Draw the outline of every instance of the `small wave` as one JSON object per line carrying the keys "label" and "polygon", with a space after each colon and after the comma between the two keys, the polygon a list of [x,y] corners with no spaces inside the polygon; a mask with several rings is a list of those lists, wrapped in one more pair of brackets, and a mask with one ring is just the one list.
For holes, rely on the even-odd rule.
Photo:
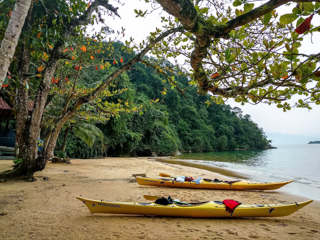
{"label": "small wave", "polygon": [[282,173],[277,173],[269,171],[268,170],[267,172],[265,168],[255,168],[248,166],[240,164],[228,163],[224,162],[200,161],[198,159],[197,163],[199,163],[227,169],[233,171],[250,176],[251,179],[255,181],[286,181],[293,180],[294,182],[298,182],[300,183],[309,185],[316,188],[320,188],[320,181],[315,180],[301,177],[297,177],[289,175],[286,175]]}
{"label": "small wave", "polygon": [[313,187],[320,188],[320,182],[316,180],[304,178],[297,178],[293,180],[304,184],[312,185],[311,186]]}

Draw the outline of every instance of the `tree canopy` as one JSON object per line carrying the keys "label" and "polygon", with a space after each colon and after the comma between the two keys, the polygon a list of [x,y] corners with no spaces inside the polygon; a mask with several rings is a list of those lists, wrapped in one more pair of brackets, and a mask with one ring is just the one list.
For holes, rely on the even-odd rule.
{"label": "tree canopy", "polygon": [[[156,1],[171,15],[164,20],[168,29],[183,26],[184,31],[161,42],[154,51],[158,57],[167,58],[173,56],[184,55],[192,68],[192,83],[197,85],[200,94],[211,93],[213,100],[220,103],[230,98],[234,98],[236,102],[245,103],[249,102],[255,104],[261,102],[274,103],[285,111],[294,106],[310,108],[310,103],[320,104],[319,97],[320,75],[319,66],[319,49],[314,49],[318,51],[307,55],[301,50],[305,36],[319,32],[319,26],[310,24],[313,15],[319,15],[320,5],[319,1],[264,1],[259,7],[255,1],[235,0],[232,5],[222,1],[198,1],[180,0],[176,1],[160,0]],[[300,99],[293,103],[289,100],[295,95],[299,95]],[[277,9],[283,5],[285,14],[278,14]]]}

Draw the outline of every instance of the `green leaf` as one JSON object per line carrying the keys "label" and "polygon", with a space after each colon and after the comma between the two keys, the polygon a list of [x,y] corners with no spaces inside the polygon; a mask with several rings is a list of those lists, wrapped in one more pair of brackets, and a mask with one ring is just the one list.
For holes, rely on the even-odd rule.
{"label": "green leaf", "polygon": [[272,12],[269,12],[265,14],[262,19],[262,23],[265,25],[267,25],[270,21],[272,17]]}
{"label": "green leaf", "polygon": [[294,42],[293,44],[292,42],[292,47],[297,48],[301,47],[301,43],[299,42]]}
{"label": "green leaf", "polygon": [[259,73],[263,71],[265,68],[264,64],[261,62],[259,62],[258,65],[258,69]]}
{"label": "green leaf", "polygon": [[281,16],[280,19],[280,23],[285,24],[289,24],[296,20],[299,16],[292,13],[293,14],[286,14]]}
{"label": "green leaf", "polygon": [[293,8],[292,12],[294,13],[292,14],[299,15],[300,15],[302,11],[301,10],[299,7],[294,7],[296,8]]}
{"label": "green leaf", "polygon": [[309,13],[312,13],[314,11],[315,5],[314,7],[313,3],[309,2],[302,3],[303,5],[304,12],[305,11]]}
{"label": "green leaf", "polygon": [[241,5],[242,3],[242,1],[240,0],[236,0],[233,2],[233,6],[236,7]]}
{"label": "green leaf", "polygon": [[242,15],[242,11],[238,9],[237,8],[235,12],[237,17],[241,15]]}
{"label": "green leaf", "polygon": [[279,108],[283,108],[283,105],[282,104],[278,104],[277,107]]}
{"label": "green leaf", "polygon": [[227,62],[230,63],[231,52],[231,48],[229,47],[228,47],[225,52],[225,57]]}
{"label": "green leaf", "polygon": [[201,9],[201,13],[205,13],[203,14],[208,13],[209,8],[205,7],[206,8]]}
{"label": "green leaf", "polygon": [[258,55],[255,51],[253,54],[252,52],[252,61],[255,62],[258,60]]}
{"label": "green leaf", "polygon": [[244,11],[247,12],[251,11],[253,9],[254,5],[252,2],[252,4],[246,3],[244,6]]}
{"label": "green leaf", "polygon": [[238,39],[242,40],[246,38],[248,36],[244,34],[240,34],[242,35],[238,35],[237,38]]}
{"label": "green leaf", "polygon": [[301,17],[300,17],[297,22],[296,25],[297,28],[301,23],[305,21],[305,19]]}
{"label": "green leaf", "polygon": [[244,40],[243,43],[244,46],[247,47],[248,47],[249,44],[247,40]]}
{"label": "green leaf", "polygon": [[242,64],[241,62],[241,69],[243,70],[247,69],[247,65],[244,61]]}

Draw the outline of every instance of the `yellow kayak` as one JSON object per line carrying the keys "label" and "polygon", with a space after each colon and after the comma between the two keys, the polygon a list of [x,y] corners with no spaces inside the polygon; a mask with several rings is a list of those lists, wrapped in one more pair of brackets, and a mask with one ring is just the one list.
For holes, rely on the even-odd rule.
{"label": "yellow kayak", "polygon": [[198,183],[192,181],[178,182],[173,179],[157,179],[145,177],[141,177],[137,176],[136,179],[139,185],[159,186],[170,187],[182,188],[203,189],[229,190],[273,190],[278,189],[282,187],[287,184],[291,183],[293,181],[277,182],[252,182],[243,180],[237,181],[220,181],[220,182],[200,180],[200,182]]}
{"label": "yellow kayak", "polygon": [[103,213],[124,214],[147,215],[163,216],[182,217],[216,218],[245,217],[277,217],[290,215],[313,201],[312,199],[304,202],[289,204],[258,204],[248,205],[240,204],[231,212],[226,209],[226,205],[221,202],[215,201],[211,201],[199,203],[179,203],[175,202],[171,204],[165,205],[154,203],[123,202],[112,202],[100,200],[94,200],[81,197],[76,197],[88,207],[91,213]]}

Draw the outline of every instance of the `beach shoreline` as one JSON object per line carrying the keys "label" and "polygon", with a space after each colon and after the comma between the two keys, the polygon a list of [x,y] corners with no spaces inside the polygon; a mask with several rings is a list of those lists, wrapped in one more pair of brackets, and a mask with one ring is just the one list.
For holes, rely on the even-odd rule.
{"label": "beach shoreline", "polygon": [[[237,200],[245,204],[257,203],[261,204],[280,203],[303,201],[308,199],[283,193],[280,189],[276,191],[245,191],[199,190],[141,186],[136,183],[132,174],[145,174],[150,177],[157,177],[160,172],[176,176],[194,176],[205,178],[232,179],[232,178],[219,173],[193,167],[167,163],[162,163],[153,158],[108,158],[102,159],[72,159],[70,164],[54,164],[49,162],[46,169],[35,174],[37,182],[9,181],[0,183],[0,239],[162,239],[166,238],[183,239],[294,239],[320,239],[320,203],[316,201],[288,217],[266,218],[224,219],[203,219],[160,217],[103,214],[90,214],[86,206],[74,197],[79,195],[93,199],[115,201],[129,201],[148,202],[142,195],[169,196],[188,202],[231,199]],[[0,160],[0,171],[9,170],[12,164],[10,160]]]}

